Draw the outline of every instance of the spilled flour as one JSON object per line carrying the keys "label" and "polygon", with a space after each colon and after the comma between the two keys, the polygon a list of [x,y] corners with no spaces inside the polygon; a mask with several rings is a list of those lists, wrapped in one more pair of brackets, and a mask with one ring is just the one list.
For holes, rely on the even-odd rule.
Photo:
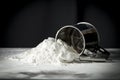
{"label": "spilled flour", "polygon": [[37,46],[36,47],[24,52],[20,54],[14,55],[9,57],[9,59],[14,60],[23,61],[21,62],[27,63],[31,63],[36,65],[43,64],[55,64],[68,63],[74,61],[74,59],[78,57],[79,55],[74,49],[66,44],[66,43],[59,39],[58,39],[56,42],[54,38],[50,37],[49,38],[44,40]]}

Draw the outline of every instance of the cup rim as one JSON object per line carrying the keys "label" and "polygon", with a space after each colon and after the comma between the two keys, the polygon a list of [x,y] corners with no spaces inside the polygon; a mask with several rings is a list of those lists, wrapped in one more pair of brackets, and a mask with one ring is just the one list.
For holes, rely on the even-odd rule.
{"label": "cup rim", "polygon": [[69,28],[68,27],[76,29],[81,35],[83,40],[83,48],[81,52],[78,54],[80,55],[84,52],[85,48],[85,39],[82,32],[76,27],[71,25],[68,25],[61,27],[57,32],[55,36],[55,42],[57,39],[57,37],[60,31],[65,28]]}

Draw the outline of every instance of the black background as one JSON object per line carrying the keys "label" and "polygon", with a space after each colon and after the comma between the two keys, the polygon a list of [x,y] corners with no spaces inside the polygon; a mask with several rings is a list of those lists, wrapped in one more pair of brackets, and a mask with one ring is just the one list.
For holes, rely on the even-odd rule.
{"label": "black background", "polygon": [[41,41],[48,37],[54,37],[56,33],[59,28],[65,25],[72,24],[83,21],[89,22],[94,25],[97,29],[100,35],[101,40],[100,44],[104,47],[109,48],[120,48],[120,44],[119,46],[120,41],[119,34],[120,36],[119,20],[120,16],[119,11],[119,1],[112,0],[105,1],[107,0],[18,0],[12,1],[14,0],[8,0],[10,1],[2,0],[4,1],[0,1],[0,13],[1,11],[0,18],[0,47],[34,47],[38,45]]}

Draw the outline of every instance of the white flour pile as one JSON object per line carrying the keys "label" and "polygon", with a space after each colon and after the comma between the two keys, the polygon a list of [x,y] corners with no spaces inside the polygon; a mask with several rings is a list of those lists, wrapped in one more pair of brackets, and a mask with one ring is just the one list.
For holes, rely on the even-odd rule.
{"label": "white flour pile", "polygon": [[27,63],[31,63],[36,65],[43,64],[55,64],[68,63],[74,61],[74,59],[78,57],[79,55],[73,48],[69,46],[64,42],[63,41],[58,39],[56,42],[55,39],[50,37],[48,39],[42,40],[44,41],[40,43],[37,47],[33,48],[32,49],[20,54],[9,57],[9,59],[23,61],[21,62]]}

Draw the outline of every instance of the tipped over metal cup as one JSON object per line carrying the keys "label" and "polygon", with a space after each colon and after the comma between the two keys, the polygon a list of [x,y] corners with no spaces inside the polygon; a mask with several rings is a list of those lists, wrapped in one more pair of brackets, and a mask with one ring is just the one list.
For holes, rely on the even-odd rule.
{"label": "tipped over metal cup", "polygon": [[99,53],[97,52],[102,53],[98,56],[103,57],[106,59],[108,59],[108,58],[110,54],[110,53],[103,48],[99,46],[100,39],[97,29],[91,24],[87,22],[80,22],[74,25],[70,25],[64,26],[58,30],[56,34],[55,39],[60,39],[68,44],[68,45],[73,47],[80,55],[83,54],[84,50],[86,49],[91,50],[89,51],[96,53],[94,54],[98,54]]}

